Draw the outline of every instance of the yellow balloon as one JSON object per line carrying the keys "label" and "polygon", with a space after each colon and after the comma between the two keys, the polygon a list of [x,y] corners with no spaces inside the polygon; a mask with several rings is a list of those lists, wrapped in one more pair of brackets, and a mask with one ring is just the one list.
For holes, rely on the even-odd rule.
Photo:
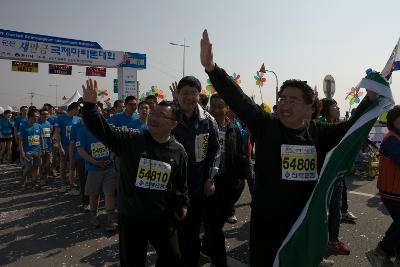
{"label": "yellow balloon", "polygon": [[269,105],[265,103],[262,104],[262,105],[264,109],[265,112],[270,113],[271,113],[271,109]]}

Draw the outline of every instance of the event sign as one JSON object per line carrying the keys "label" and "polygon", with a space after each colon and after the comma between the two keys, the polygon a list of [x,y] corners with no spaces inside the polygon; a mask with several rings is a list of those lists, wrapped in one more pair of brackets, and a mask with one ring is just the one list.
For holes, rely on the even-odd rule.
{"label": "event sign", "polygon": [[104,67],[86,67],[86,76],[93,76],[106,77],[106,68]]}
{"label": "event sign", "polygon": [[117,68],[121,67],[125,68],[146,69],[146,55],[144,54],[118,51],[104,50],[96,43],[69,39],[18,32],[14,32],[0,29],[0,58],[4,59],[17,60],[52,63],[91,66],[96,66],[113,68]]}
{"label": "event sign", "polygon": [[16,61],[12,61],[12,71],[21,72],[29,72],[38,73],[38,63],[28,62]]}
{"label": "event sign", "polygon": [[49,64],[49,74],[53,74],[68,75],[72,75],[72,67],[71,65],[67,65],[61,64],[63,65],[53,64]]}

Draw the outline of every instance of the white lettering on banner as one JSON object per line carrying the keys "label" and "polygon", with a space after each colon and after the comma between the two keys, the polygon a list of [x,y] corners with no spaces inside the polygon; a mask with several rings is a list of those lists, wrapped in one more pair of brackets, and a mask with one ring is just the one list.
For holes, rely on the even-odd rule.
{"label": "white lettering on banner", "polygon": [[317,165],[317,155],[315,146],[299,145],[292,145],[282,144],[281,147],[282,173],[282,180],[305,181],[309,181],[318,180]]}
{"label": "white lettering on banner", "polygon": [[31,135],[33,136],[28,136],[28,142],[29,146],[35,146],[40,145],[40,136],[38,135]]}
{"label": "white lettering on banner", "polygon": [[170,178],[171,172],[171,165],[165,162],[143,158],[141,158],[139,164],[136,179],[135,186],[137,187],[150,189],[155,190],[166,190]]}
{"label": "white lettering on banner", "polygon": [[109,67],[110,68],[123,67],[139,69],[146,69],[146,55],[119,51],[115,51],[92,48],[78,47],[34,41],[29,41],[4,37],[0,37],[0,58],[17,60],[34,61],[53,63],[93,66]]}
{"label": "white lettering on banner", "polygon": [[96,143],[92,143],[91,146],[91,154],[93,158],[100,158],[107,157],[109,156],[109,152],[108,148],[101,143],[102,142],[98,142]]}
{"label": "white lettering on banner", "polygon": [[204,133],[206,134],[200,134],[196,136],[195,143],[195,152],[196,162],[200,162],[204,160],[206,158],[208,146],[209,137],[209,133]]}

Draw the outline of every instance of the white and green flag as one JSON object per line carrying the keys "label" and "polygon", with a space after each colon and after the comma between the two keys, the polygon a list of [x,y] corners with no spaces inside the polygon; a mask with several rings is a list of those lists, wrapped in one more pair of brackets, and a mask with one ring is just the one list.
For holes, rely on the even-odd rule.
{"label": "white and green flag", "polygon": [[285,239],[277,253],[273,267],[313,267],[319,265],[325,253],[328,239],[327,217],[327,211],[333,187],[350,169],[358,152],[365,141],[370,131],[378,116],[384,112],[389,110],[393,107],[394,102],[388,82],[377,72],[367,70],[367,76],[360,82],[359,87],[364,88],[376,92],[379,96],[378,101],[368,108],[351,127],[338,145],[327,154],[321,172],[319,181],[304,208]]}

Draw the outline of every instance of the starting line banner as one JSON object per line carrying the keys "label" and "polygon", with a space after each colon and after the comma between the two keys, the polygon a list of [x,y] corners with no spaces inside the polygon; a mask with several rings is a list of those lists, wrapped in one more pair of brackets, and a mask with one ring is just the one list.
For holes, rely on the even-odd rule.
{"label": "starting line banner", "polygon": [[146,55],[144,54],[118,51],[104,50],[96,43],[63,38],[9,31],[0,29],[0,58],[14,60],[41,62],[52,63],[77,65],[88,66],[95,66],[113,68],[125,68],[146,69]]}

